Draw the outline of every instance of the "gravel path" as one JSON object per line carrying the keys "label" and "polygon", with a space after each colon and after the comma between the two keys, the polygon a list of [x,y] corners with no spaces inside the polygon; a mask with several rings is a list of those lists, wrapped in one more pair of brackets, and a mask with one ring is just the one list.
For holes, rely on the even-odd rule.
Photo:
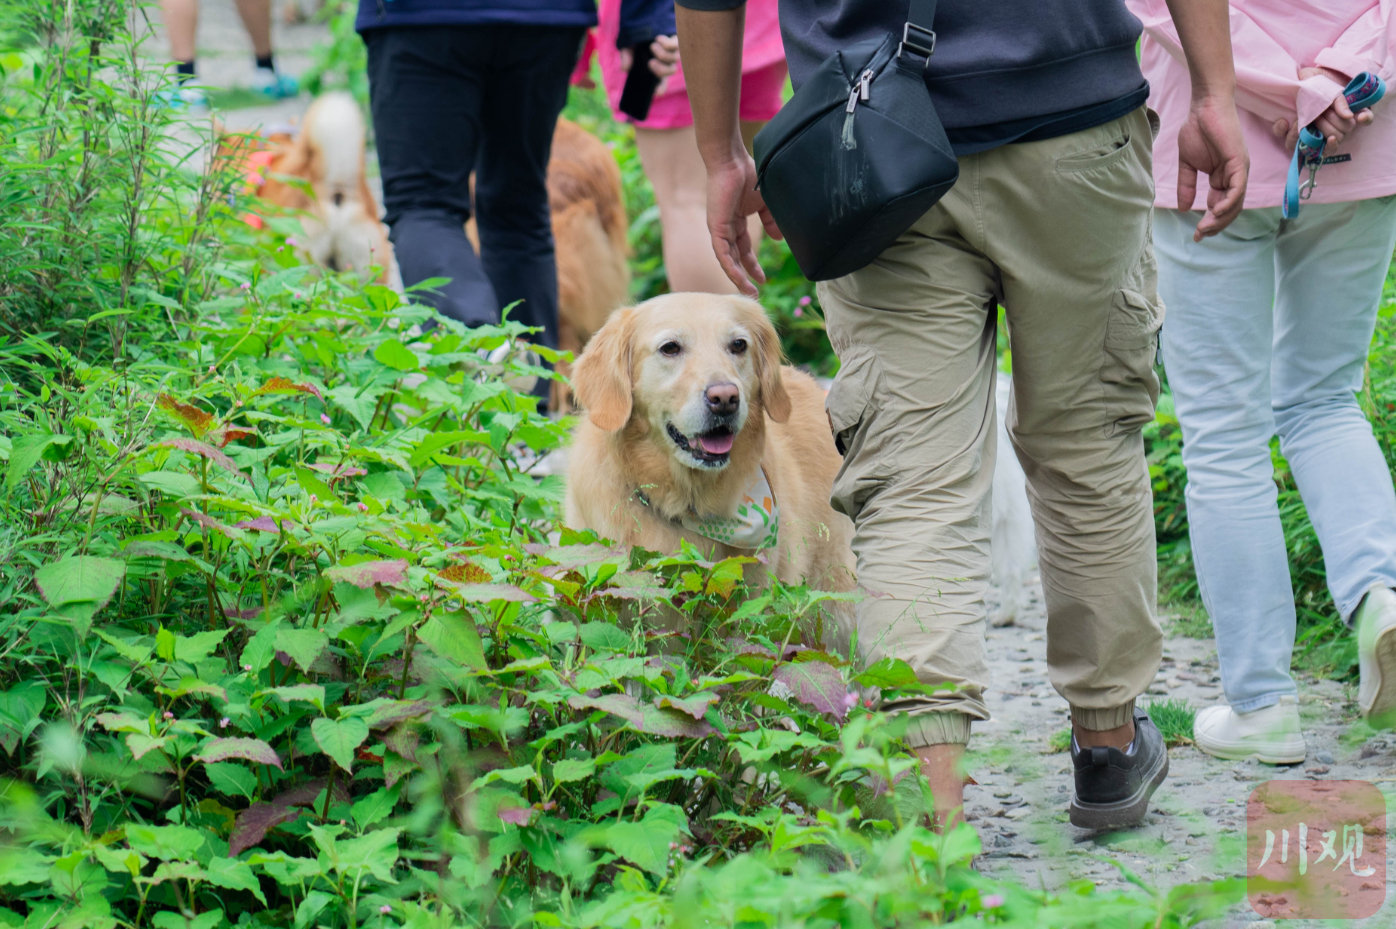
{"label": "gravel path", "polygon": [[[993,720],[976,725],[969,771],[979,783],[966,789],[968,819],[979,831],[985,850],[978,866],[986,873],[1010,875],[1033,886],[1058,890],[1077,879],[1088,878],[1102,887],[1127,886],[1112,860],[1124,865],[1153,886],[1165,889],[1181,882],[1236,877],[1245,874],[1245,805],[1252,788],[1269,779],[1356,779],[1374,782],[1390,798],[1396,778],[1396,733],[1375,733],[1359,722],[1354,687],[1305,676],[1299,678],[1299,702],[1309,754],[1303,765],[1278,766],[1218,760],[1189,745],[1170,749],[1170,776],[1154,797],[1151,809],[1140,828],[1112,835],[1097,835],[1071,826],[1066,819],[1072,779],[1068,753],[1052,753],[1050,738],[1067,727],[1067,705],[1046,680],[1045,619],[1040,588],[1034,579],[1031,605],[1012,627],[992,629],[987,634],[993,688],[987,697]],[[1185,699],[1196,709],[1223,701],[1213,641],[1170,635],[1165,642],[1162,668],[1143,700]],[[1261,929],[1272,924],[1244,905],[1229,915],[1223,925]],[[1363,925],[1392,926],[1396,920],[1396,887],[1388,883],[1388,907]]]}

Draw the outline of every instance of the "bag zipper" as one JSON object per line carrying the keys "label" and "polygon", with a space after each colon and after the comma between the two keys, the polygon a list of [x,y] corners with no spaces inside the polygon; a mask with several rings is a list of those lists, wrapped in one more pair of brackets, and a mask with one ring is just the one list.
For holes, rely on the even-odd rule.
{"label": "bag zipper", "polygon": [[860,100],[867,102],[870,98],[870,83],[874,76],[873,70],[867,69],[860,76],[858,80],[851,88],[849,97],[846,107],[846,113],[852,114]]}

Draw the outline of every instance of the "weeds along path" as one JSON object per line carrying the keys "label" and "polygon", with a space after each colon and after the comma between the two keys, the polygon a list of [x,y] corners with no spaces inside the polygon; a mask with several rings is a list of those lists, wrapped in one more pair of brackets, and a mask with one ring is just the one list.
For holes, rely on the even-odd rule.
{"label": "weeds along path", "polygon": [[[1244,875],[1245,805],[1252,788],[1269,779],[1357,779],[1371,781],[1390,797],[1396,784],[1396,733],[1375,732],[1358,719],[1354,687],[1305,675],[1299,677],[1300,711],[1310,754],[1303,765],[1277,766],[1218,760],[1187,744],[1170,747],[1170,776],[1158,792],[1143,825],[1129,832],[1100,836],[1071,826],[1066,819],[1072,781],[1069,754],[1063,750],[1068,706],[1048,683],[1045,659],[1045,615],[1040,587],[1034,582],[1032,602],[1015,626],[991,630],[987,633],[992,685],[987,698],[994,719],[976,725],[970,756],[970,773],[979,783],[966,788],[967,814],[985,846],[977,865],[983,872],[1058,891],[1072,881],[1088,878],[1104,888],[1127,886],[1114,860],[1161,889],[1188,881]],[[1184,700],[1195,710],[1223,701],[1214,642],[1170,633],[1165,639],[1163,665],[1142,701]],[[1260,918],[1247,907],[1237,908],[1224,925],[1241,926]],[[1396,888],[1388,884],[1388,900]]]}

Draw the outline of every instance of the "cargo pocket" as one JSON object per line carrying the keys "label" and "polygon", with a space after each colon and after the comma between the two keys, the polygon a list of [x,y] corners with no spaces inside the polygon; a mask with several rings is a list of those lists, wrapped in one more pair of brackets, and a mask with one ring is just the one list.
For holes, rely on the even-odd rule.
{"label": "cargo pocket", "polygon": [[1101,374],[1113,419],[1107,426],[1107,434],[1112,436],[1139,429],[1153,421],[1159,392],[1159,382],[1154,368],[1159,332],[1163,319],[1162,308],[1136,291],[1122,290],[1115,293],[1107,322],[1105,340],[1105,363]]}
{"label": "cargo pocket", "polygon": [[859,345],[845,355],[839,372],[826,400],[826,410],[836,447],[843,460],[832,489],[831,502],[833,508],[856,521],[863,506],[875,491],[888,483],[895,473],[895,452],[900,443],[881,408],[886,394],[881,365],[871,349]]}

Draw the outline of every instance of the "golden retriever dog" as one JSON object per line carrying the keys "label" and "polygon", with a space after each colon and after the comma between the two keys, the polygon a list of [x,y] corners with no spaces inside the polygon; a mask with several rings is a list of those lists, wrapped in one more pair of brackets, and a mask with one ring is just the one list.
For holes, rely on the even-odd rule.
{"label": "golden retriever dog", "polygon": [[379,282],[387,283],[392,259],[391,246],[379,217],[377,203],[367,184],[365,165],[366,124],[355,100],[345,92],[332,92],[317,98],[306,113],[300,130],[293,138],[285,132],[271,136],[261,147],[244,139],[224,139],[218,157],[234,160],[248,176],[250,191],[264,201],[287,210],[301,211],[307,240],[298,243],[314,262],[332,270],[363,270],[380,267]]}
{"label": "golden retriever dog", "polygon": [[[578,426],[569,458],[566,518],[571,527],[592,529],[625,545],[674,552],[685,538],[713,558],[758,554],[755,548],[724,543],[693,528],[733,519],[763,475],[778,514],[775,545],[762,552],[768,571],[783,583],[806,583],[825,590],[851,590],[854,584],[850,520],[830,508],[830,490],[841,461],[833,443],[819,386],[806,374],[782,365],[779,339],[760,304],[739,296],[681,293],[661,296],[613,314],[588,345],[574,366],[573,385],[586,414]],[[760,584],[763,572],[754,564],[747,581]]]}

